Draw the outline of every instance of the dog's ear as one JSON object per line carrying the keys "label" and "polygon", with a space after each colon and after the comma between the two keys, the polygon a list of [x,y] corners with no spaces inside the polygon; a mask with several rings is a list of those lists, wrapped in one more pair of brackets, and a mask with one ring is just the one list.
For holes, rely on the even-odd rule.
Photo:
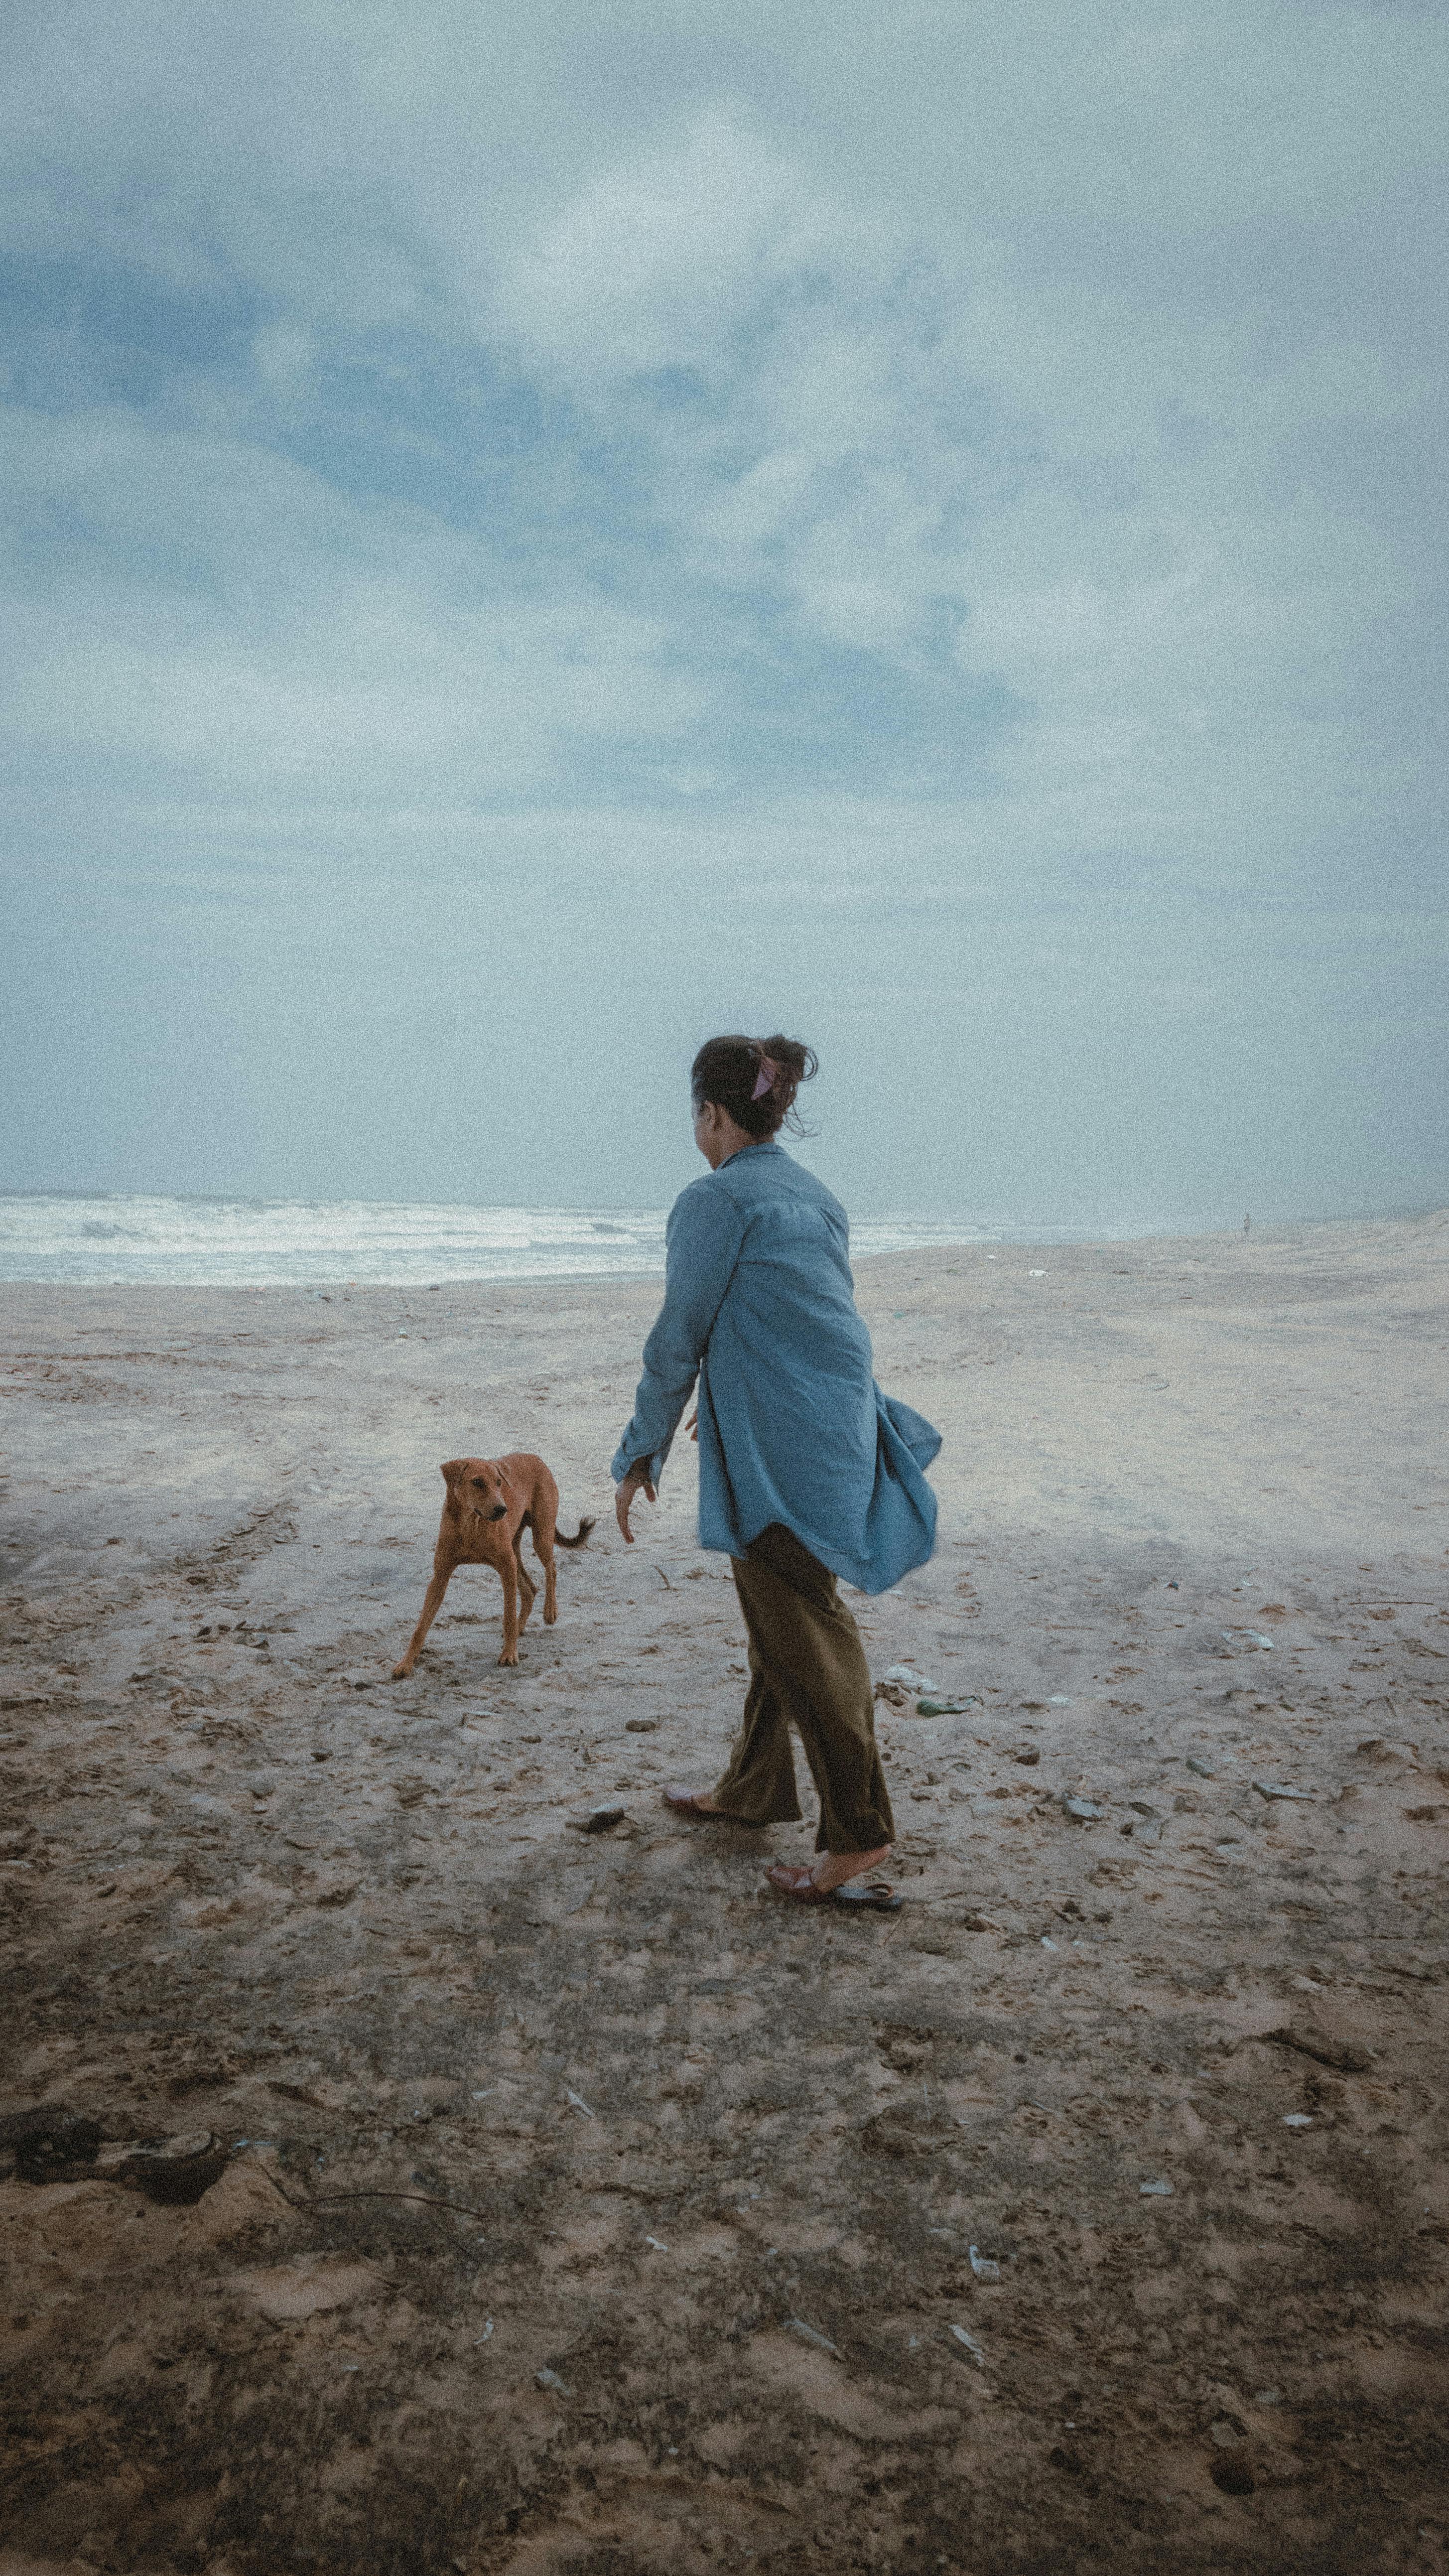
{"label": "dog's ear", "polygon": [[459,1458],[440,1463],[440,1472],[446,1483],[450,1488],[460,1475],[469,1462],[465,1459]]}

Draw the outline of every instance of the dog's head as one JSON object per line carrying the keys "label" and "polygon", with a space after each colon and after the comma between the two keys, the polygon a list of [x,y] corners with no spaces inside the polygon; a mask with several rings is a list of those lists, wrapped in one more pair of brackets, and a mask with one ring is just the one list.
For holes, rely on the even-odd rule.
{"label": "dog's head", "polygon": [[443,1462],[440,1471],[445,1479],[449,1500],[458,1511],[471,1513],[484,1521],[496,1521],[507,1517],[509,1498],[501,1470],[496,1462],[478,1458],[465,1458]]}

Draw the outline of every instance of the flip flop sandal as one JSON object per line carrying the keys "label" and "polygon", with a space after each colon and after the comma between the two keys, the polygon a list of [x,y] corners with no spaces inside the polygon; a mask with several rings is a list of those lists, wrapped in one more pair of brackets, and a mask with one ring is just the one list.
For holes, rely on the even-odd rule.
{"label": "flip flop sandal", "polygon": [[766,1879],[778,1892],[796,1902],[813,1905],[846,1905],[861,1911],[895,1912],[901,1908],[903,1901],[899,1893],[885,1881],[859,1879],[846,1882],[838,1889],[824,1892],[817,1886],[809,1868],[797,1865],[776,1864],[765,1870]]}
{"label": "flip flop sandal", "polygon": [[667,1787],[663,1793],[665,1804],[675,1813],[692,1822],[705,1823],[720,1823],[736,1821],[717,1809],[704,1807],[700,1803],[701,1794],[678,1787]]}
{"label": "flip flop sandal", "polygon": [[847,1883],[833,1893],[833,1902],[859,1910],[893,1913],[903,1908],[902,1894],[885,1881],[860,1879]]}

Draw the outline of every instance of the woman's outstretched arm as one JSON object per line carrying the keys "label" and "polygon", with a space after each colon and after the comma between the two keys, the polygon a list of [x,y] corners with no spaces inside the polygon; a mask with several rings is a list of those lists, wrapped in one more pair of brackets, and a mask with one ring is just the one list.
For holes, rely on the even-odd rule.
{"label": "woman's outstretched arm", "polygon": [[646,1343],[634,1409],[611,1466],[615,1483],[651,1486],[657,1481],[693,1387],[714,1321],[735,1267],[744,1231],[743,1219],[731,1193],[705,1179],[682,1194],[670,1214],[667,1238],[666,1292],[662,1309]]}

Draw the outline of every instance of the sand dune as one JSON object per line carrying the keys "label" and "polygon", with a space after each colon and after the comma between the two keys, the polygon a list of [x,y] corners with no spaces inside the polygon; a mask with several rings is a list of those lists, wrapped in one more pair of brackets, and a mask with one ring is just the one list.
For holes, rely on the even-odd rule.
{"label": "sand dune", "polygon": [[[658,1283],[409,1291],[6,1290],[2,1865],[7,2006],[2,2114],[66,2105],[105,2134],[68,2180],[0,2180],[8,2284],[0,2335],[8,2401],[0,2569],[622,2571],[826,2561],[847,2569],[1443,2568],[1446,2245],[1443,1869],[1449,1825],[1448,1218],[1224,1239],[891,1257],[860,1266],[880,1379],[943,1427],[938,1557],[860,1617],[877,1671],[908,1661],[965,1711],[881,1707],[907,1908],[874,1923],[795,1915],[761,1887],[761,1860],[807,1852],[812,1830],[691,1832],[659,1806],[665,1778],[712,1778],[742,1697],[743,1633],[725,1563],[697,1551],[687,1448],[627,1554],[606,1517],[584,1557],[559,1561],[560,1620],[499,1671],[497,1580],[462,1572],[411,1683],[386,1678],[420,1605],[448,1454],[538,1448],[557,1472],[566,1522],[600,1512]],[[153,2202],[117,2160],[182,2132],[235,2150],[194,2206]],[[572,1829],[602,1803],[627,1811],[605,1835]]]}

